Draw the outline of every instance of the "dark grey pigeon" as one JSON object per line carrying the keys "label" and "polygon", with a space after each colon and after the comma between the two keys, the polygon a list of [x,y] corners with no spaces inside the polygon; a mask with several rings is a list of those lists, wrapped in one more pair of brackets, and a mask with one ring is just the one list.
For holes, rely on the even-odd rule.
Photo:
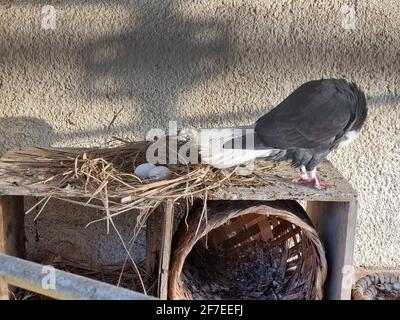
{"label": "dark grey pigeon", "polygon": [[264,158],[277,161],[290,160],[301,172],[301,177],[294,179],[294,182],[313,186],[320,189],[324,189],[330,185],[316,179],[316,167],[332,150],[349,144],[357,137],[367,117],[367,108],[365,95],[356,85],[341,79],[323,79],[307,82],[299,87],[277,106],[262,117],[253,125],[242,128],[240,133],[235,129],[234,139],[225,139],[220,152],[210,150],[208,143],[202,142],[201,147],[202,161],[219,168],[226,168],[250,161],[255,158]]}

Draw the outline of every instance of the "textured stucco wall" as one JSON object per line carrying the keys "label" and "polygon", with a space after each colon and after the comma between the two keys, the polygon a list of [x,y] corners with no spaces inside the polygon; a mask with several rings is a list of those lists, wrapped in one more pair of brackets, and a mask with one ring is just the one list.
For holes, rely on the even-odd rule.
{"label": "textured stucco wall", "polygon": [[[102,144],[111,134],[140,138],[152,127],[166,128],[168,120],[177,120],[180,127],[220,126],[250,123],[279,102],[295,88],[307,80],[324,77],[343,77],[357,82],[367,93],[370,109],[368,123],[360,139],[348,148],[335,153],[329,157],[360,193],[357,235],[356,264],[368,266],[400,266],[399,170],[400,118],[398,83],[400,79],[400,7],[395,0],[353,1],[356,14],[354,29],[344,20],[342,10],[348,1],[263,0],[185,1],[106,0],[78,1],[12,1],[2,0],[0,6],[0,153],[11,147],[29,145],[85,145]],[[29,249],[44,248],[51,250],[64,250],[70,245],[72,256],[94,251],[102,262],[109,258],[101,253],[104,243],[96,231],[106,232],[103,224],[84,230],[85,224],[92,219],[91,214],[71,207],[67,215],[56,214],[60,209],[55,203],[33,224],[31,215],[28,219]],[[56,30],[42,30],[42,5],[54,5],[56,12]],[[134,216],[121,223],[126,234],[132,226]],[[123,107],[112,128],[107,129],[108,122]],[[59,234],[68,236],[71,244],[59,243]],[[118,240],[113,234],[109,236],[111,244]],[[89,249],[82,248],[85,241]]]}

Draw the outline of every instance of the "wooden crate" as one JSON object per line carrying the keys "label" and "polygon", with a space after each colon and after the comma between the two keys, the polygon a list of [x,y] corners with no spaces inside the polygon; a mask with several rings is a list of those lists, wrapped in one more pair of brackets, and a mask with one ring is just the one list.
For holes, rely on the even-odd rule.
{"label": "wooden crate", "polygon": [[[351,300],[351,280],[353,276],[353,261],[357,208],[357,193],[329,161],[325,161],[318,169],[319,178],[335,185],[335,187],[324,191],[320,191],[312,188],[293,184],[291,179],[299,173],[287,163],[281,163],[271,172],[265,172],[265,180],[271,181],[271,184],[260,188],[231,188],[214,190],[208,195],[209,201],[218,200],[234,201],[239,200],[264,200],[268,201],[289,199],[303,201],[306,205],[306,210],[315,226],[325,247],[328,264],[328,274],[325,286],[325,299],[332,300]],[[169,261],[171,251],[163,249],[153,247],[155,243],[161,243],[154,240],[154,236],[164,230],[164,234],[168,235],[172,234],[173,224],[163,224],[156,216],[148,222],[151,231],[148,235],[148,248],[152,248],[148,257],[149,264],[154,264],[157,259],[161,261]],[[164,278],[161,291],[159,291],[160,297],[165,299],[167,295],[167,283],[168,279]],[[170,221],[171,212],[173,207],[164,212],[165,221]],[[261,161],[255,164],[262,165]]]}
{"label": "wooden crate", "polygon": [[[229,201],[240,200],[284,200],[288,199],[305,201],[307,205],[307,211],[316,227],[325,246],[329,268],[326,286],[326,299],[351,299],[351,285],[348,280],[352,278],[353,255],[357,207],[357,193],[328,160],[318,167],[319,178],[335,185],[335,187],[322,191],[307,187],[293,184],[290,180],[299,173],[287,163],[280,163],[274,170],[265,172],[263,179],[269,183],[259,189],[251,186],[247,188],[231,188],[212,190],[208,196],[209,200],[225,200]],[[40,196],[46,189],[45,185],[31,186],[27,180],[16,181],[5,173],[0,174],[0,252],[22,257],[24,256],[24,219],[23,196]],[[147,224],[147,234],[146,263],[148,271],[158,274],[159,282],[157,295],[164,300],[167,296],[168,272],[174,222],[174,207],[172,203],[167,203],[161,209],[162,219],[157,215],[152,215]],[[8,299],[7,284],[0,280],[0,298]],[[265,166],[264,161],[257,161],[256,165]],[[66,191],[65,197],[74,196]]]}

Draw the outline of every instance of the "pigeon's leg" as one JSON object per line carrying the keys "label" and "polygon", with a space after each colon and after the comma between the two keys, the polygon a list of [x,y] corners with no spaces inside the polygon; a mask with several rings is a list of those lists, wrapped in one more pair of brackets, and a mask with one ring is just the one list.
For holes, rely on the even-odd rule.
{"label": "pigeon's leg", "polygon": [[307,173],[309,177],[308,181],[303,182],[303,184],[308,186],[312,186],[319,190],[326,190],[327,188],[333,186],[331,185],[319,180],[318,179],[316,175],[316,168],[315,168],[310,171],[307,171]]}
{"label": "pigeon's leg", "polygon": [[295,183],[299,183],[310,180],[308,179],[308,175],[306,169],[304,165],[303,165],[299,167],[301,168],[300,169],[301,175],[297,177],[292,180]]}
{"label": "pigeon's leg", "polygon": [[306,172],[309,174],[310,180],[309,178],[309,183],[305,185],[307,185],[314,186],[315,188],[320,190],[322,189],[326,189],[326,186],[323,185],[322,182],[319,181],[316,175],[316,168],[315,168],[310,171]]}
{"label": "pigeon's leg", "polygon": [[300,169],[302,173],[302,176],[298,178],[293,179],[293,182],[301,184],[306,186],[310,186],[314,187],[319,190],[324,190],[332,186],[322,181],[318,180],[317,176],[316,175],[316,168],[310,171],[306,171],[304,166],[300,168]]}

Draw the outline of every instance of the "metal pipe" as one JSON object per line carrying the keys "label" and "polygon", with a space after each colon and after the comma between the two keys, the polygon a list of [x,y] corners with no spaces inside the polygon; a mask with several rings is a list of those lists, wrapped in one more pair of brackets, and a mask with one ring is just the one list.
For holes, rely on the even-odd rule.
{"label": "metal pipe", "polygon": [[11,285],[18,287],[60,300],[152,300],[157,298],[145,295],[141,293],[112,285],[56,269],[50,266],[46,266],[4,254],[0,254],[0,279]]}

